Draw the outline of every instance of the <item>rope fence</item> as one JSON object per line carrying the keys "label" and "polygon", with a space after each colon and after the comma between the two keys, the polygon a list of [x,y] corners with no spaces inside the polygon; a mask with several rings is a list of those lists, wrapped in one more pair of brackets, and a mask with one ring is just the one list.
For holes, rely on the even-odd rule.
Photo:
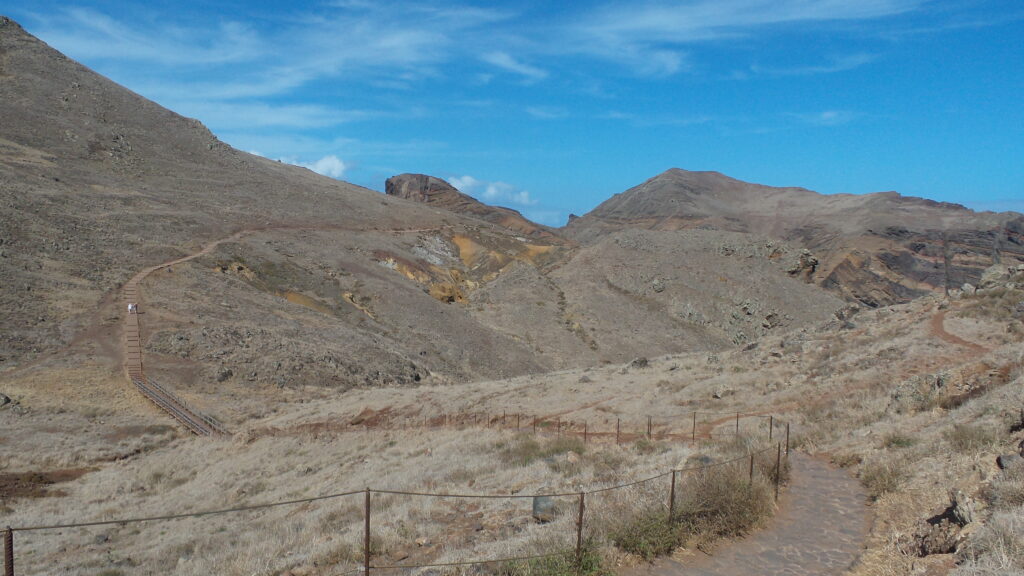
{"label": "rope fence", "polygon": [[[456,567],[460,566],[533,561],[571,555],[579,573],[583,560],[583,538],[587,497],[614,492],[642,485],[671,476],[668,498],[668,518],[674,518],[677,480],[680,474],[697,473],[749,461],[749,481],[753,486],[756,457],[775,451],[775,461],[767,477],[773,487],[775,501],[780,495],[782,454],[789,455],[789,424],[777,421],[773,415],[729,413],[693,412],[690,435],[683,435],[664,432],[658,436],[652,418],[647,419],[646,433],[639,438],[690,441],[727,436],[740,436],[740,421],[745,418],[769,420],[767,439],[775,445],[723,461],[687,467],[676,467],[652,476],[613,485],[569,492],[544,492],[532,494],[441,493],[369,488],[326,494],[303,498],[184,513],[79,522],[15,526],[8,526],[3,532],[4,576],[15,576],[14,534],[116,525],[124,525],[224,515],[363,495],[363,518],[362,567],[345,573],[361,573],[366,576],[373,570]],[[546,554],[482,559],[443,563],[413,564],[372,564],[373,552],[371,545],[371,507],[374,494],[385,496],[401,496],[421,498],[496,500],[514,500],[533,499],[535,507],[540,499],[576,498],[575,550]],[[467,422],[493,424],[504,430],[522,430],[523,415],[515,414],[516,427],[501,426],[510,420],[507,412],[499,416],[461,413],[457,416],[448,415],[422,420],[425,427],[432,428],[435,420],[445,427]],[[561,418],[535,418],[528,429],[538,433],[551,434],[550,426],[543,425],[554,421],[555,435],[579,435],[586,441],[597,434],[589,431],[587,423],[562,422]],[[703,424],[707,427],[698,435],[698,414],[723,417]],[[614,436],[617,444],[630,436],[622,432],[621,420],[617,419]],[[714,435],[714,428],[736,421],[730,433]],[[376,422],[375,429],[394,429],[395,420]],[[775,437],[775,427],[784,428],[785,440]],[[409,422],[401,422],[406,428]]]}

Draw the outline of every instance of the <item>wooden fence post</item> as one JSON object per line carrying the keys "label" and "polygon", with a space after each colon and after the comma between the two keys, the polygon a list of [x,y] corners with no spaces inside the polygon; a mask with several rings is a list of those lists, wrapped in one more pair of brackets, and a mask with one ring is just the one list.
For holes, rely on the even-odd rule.
{"label": "wooden fence post", "polygon": [[672,472],[670,489],[669,506],[669,522],[671,522],[674,516],[675,501],[676,479],[676,471],[674,468]]}
{"label": "wooden fence post", "polygon": [[786,441],[785,439],[786,447],[786,453],[787,457],[788,457],[790,450],[790,425],[788,421],[786,424]]}
{"label": "wooden fence post", "polygon": [[518,431],[520,428],[520,418],[521,414],[517,412],[516,415],[516,430]]}
{"label": "wooden fence post", "polygon": [[649,415],[648,417],[647,428],[647,436],[649,440],[653,440],[652,431],[652,419]]}
{"label": "wooden fence post", "polygon": [[370,572],[370,558],[371,554],[370,535],[370,516],[371,494],[370,490],[368,487],[365,492],[365,514],[364,537],[364,576],[368,576]]}
{"label": "wooden fence post", "polygon": [[774,422],[774,416],[770,414],[769,427],[769,440],[770,442],[773,438]]}
{"label": "wooden fence post", "polygon": [[696,440],[697,418],[697,413],[695,410],[693,413],[693,424],[692,441],[694,444]]}
{"label": "wooden fence post", "polygon": [[13,537],[13,531],[9,525],[4,532],[3,544],[4,552],[4,556],[5,576],[14,576],[14,560]]}
{"label": "wooden fence post", "polygon": [[579,501],[577,525],[576,561],[576,567],[578,575],[582,574],[583,562],[583,529],[585,506],[585,492],[579,492]]}
{"label": "wooden fence post", "polygon": [[777,458],[775,470],[775,500],[777,501],[779,497],[779,489],[781,481],[781,460],[782,446],[779,442],[777,450]]}
{"label": "wooden fence post", "polygon": [[739,434],[740,418],[740,414],[738,411],[736,414],[736,419],[735,430],[737,437]]}
{"label": "wooden fence post", "polygon": [[753,451],[750,455],[749,468],[749,480],[752,485],[753,474],[754,468],[754,454]]}
{"label": "wooden fence post", "polygon": [[616,426],[616,444],[620,444],[620,429],[621,419],[617,417]]}

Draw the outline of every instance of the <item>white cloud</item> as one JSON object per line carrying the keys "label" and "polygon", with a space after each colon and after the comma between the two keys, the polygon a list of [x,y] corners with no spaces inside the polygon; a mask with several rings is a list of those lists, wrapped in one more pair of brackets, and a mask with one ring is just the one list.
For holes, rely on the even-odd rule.
{"label": "white cloud", "polygon": [[469,175],[451,177],[447,179],[452,186],[464,193],[490,204],[509,204],[519,206],[529,206],[537,204],[528,191],[520,189],[508,183],[498,181],[492,182],[479,180]]}
{"label": "white cloud", "polygon": [[820,126],[836,126],[849,123],[859,116],[856,112],[844,110],[826,110],[821,112],[811,113],[794,113],[789,115],[809,124]]}
{"label": "white cloud", "polygon": [[307,168],[319,174],[333,178],[338,179],[342,178],[347,168],[346,164],[339,158],[335,155],[328,155],[312,162],[305,162],[299,161],[293,158],[281,158],[280,161]]}
{"label": "white cloud", "polygon": [[516,59],[507,53],[498,51],[485,54],[481,56],[481,60],[492,65],[513,73],[518,74],[531,81],[537,81],[545,79],[548,75],[547,71],[522,62]]}

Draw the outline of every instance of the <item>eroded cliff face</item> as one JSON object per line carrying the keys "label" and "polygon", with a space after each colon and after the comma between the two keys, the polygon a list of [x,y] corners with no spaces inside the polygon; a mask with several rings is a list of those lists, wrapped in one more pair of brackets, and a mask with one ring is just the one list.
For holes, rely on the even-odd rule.
{"label": "eroded cliff face", "polygon": [[429,175],[405,173],[388,178],[385,184],[385,194],[424,203],[435,207],[470,216],[504,227],[531,239],[554,245],[567,245],[571,243],[548,227],[532,222],[513,209],[487,205],[461,192],[444,180]]}
{"label": "eroded cliff face", "polygon": [[803,246],[809,253],[793,264],[792,273],[844,297],[872,306],[904,302],[921,295],[979,281],[983,271],[995,261],[1024,262],[1024,216],[1014,213],[977,213],[959,205],[903,196],[892,192],[863,195],[823,195],[801,188],[778,188],[742,182],[714,172],[694,172],[672,169],[608,200],[586,216],[573,219],[563,233],[581,242],[591,242],[614,231],[630,228],[657,230],[723,230],[759,234]]}

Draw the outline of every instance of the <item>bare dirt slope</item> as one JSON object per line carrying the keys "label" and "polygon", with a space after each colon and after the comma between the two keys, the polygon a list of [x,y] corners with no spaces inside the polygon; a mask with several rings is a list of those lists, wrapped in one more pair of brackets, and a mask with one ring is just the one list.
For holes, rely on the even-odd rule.
{"label": "bare dirt slope", "polygon": [[626,228],[661,230],[706,229],[746,232],[789,241],[811,250],[816,261],[794,269],[794,275],[801,275],[841,295],[874,306],[903,301],[946,287],[959,288],[965,281],[977,285],[984,270],[1001,257],[1007,265],[1024,261],[1024,216],[1017,213],[977,213],[955,204],[941,203],[891,192],[863,195],[823,195],[801,188],[778,188],[743,182],[715,172],[693,172],[673,168],[606,201],[585,216],[572,220],[565,231],[569,236],[586,243],[609,232]]}

